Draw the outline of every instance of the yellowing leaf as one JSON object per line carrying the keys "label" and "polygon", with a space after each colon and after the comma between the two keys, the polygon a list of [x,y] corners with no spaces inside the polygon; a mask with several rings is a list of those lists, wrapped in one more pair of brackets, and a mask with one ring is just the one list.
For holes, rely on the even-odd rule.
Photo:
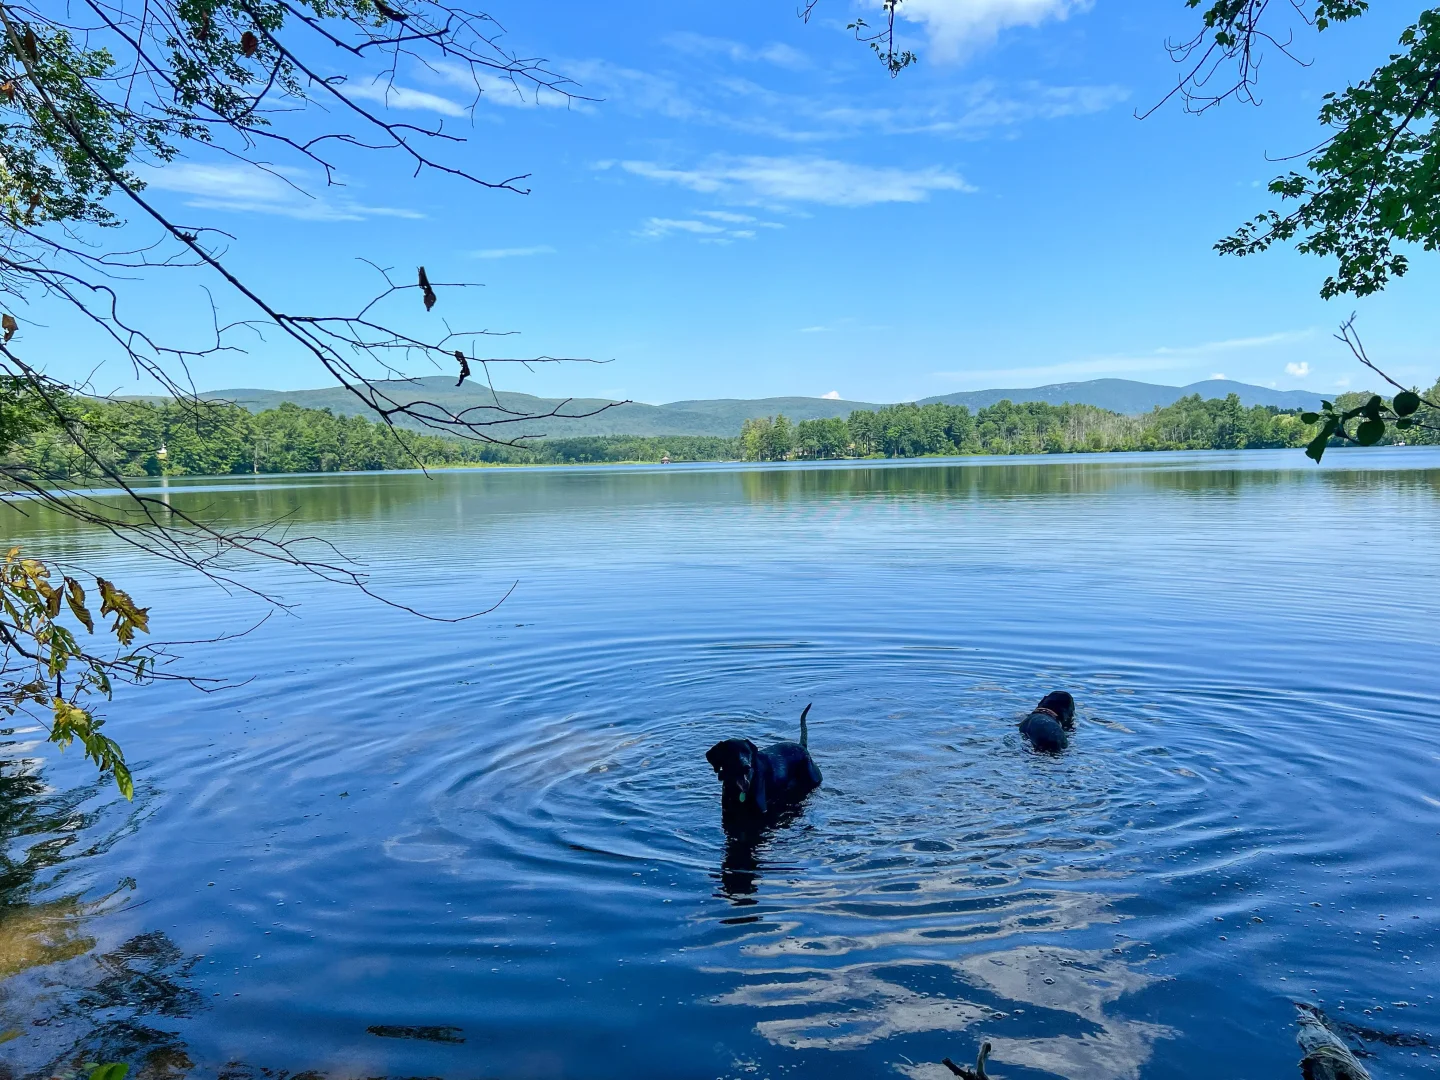
{"label": "yellowing leaf", "polygon": [[112,766],[118,788],[127,801],[133,801],[134,793],[133,778],[128,768],[123,761],[117,761]]}
{"label": "yellowing leaf", "polygon": [[101,615],[116,614],[116,621],[112,629],[121,644],[131,644],[136,629],[148,634],[148,608],[137,608],[128,594],[121,590],[105,579],[97,577],[97,584],[100,589],[102,598]]}
{"label": "yellowing leaf", "polygon": [[67,577],[65,580],[67,588],[66,599],[71,611],[90,633],[94,633],[93,618],[85,605],[86,597],[85,591],[78,581]]}

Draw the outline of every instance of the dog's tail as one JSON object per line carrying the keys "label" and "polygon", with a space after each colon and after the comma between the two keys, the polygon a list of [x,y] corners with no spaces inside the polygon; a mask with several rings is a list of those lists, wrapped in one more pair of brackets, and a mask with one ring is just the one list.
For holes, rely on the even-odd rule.
{"label": "dog's tail", "polygon": [[808,736],[807,717],[813,703],[806,706],[801,715],[800,722],[800,745],[804,748],[808,749]]}

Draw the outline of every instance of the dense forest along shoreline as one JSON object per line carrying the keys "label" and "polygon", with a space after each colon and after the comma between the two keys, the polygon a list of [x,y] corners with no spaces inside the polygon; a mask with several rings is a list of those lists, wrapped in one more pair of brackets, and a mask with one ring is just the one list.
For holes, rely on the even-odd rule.
{"label": "dense forest along shoreline", "polygon": [[[1244,407],[1236,395],[1206,400],[1197,394],[1145,414],[1125,415],[1091,406],[1005,401],[977,410],[937,403],[852,411],[849,416],[792,422],[783,415],[748,419],[737,437],[605,435],[492,443],[405,430],[395,432],[365,418],[287,404],[253,414],[235,403],[184,404],[71,398],[65,403],[76,419],[105,434],[106,464],[122,476],[199,476],[386,471],[425,468],[691,462],[850,460],[987,455],[1000,456],[1178,450],[1300,448],[1319,430],[1307,415],[1267,406]],[[10,449],[10,459],[44,479],[70,483],[97,476],[94,463],[78,452],[57,425],[30,431]],[[1436,442],[1437,432],[1417,428],[1404,434],[1411,443]],[[1341,409],[1363,403],[1370,395],[1358,392],[1336,398]],[[1420,418],[1440,428],[1440,417]]]}

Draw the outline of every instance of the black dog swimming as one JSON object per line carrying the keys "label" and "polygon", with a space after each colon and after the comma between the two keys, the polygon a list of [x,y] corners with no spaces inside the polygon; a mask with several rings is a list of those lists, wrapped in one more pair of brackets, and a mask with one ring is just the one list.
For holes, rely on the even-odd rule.
{"label": "black dog swimming", "polygon": [[1072,695],[1063,691],[1056,691],[1046,695],[1032,711],[1019,723],[1019,730],[1035,749],[1040,751],[1057,752],[1068,747],[1068,733],[1074,730],[1075,703]]}
{"label": "black dog swimming", "polygon": [[811,705],[807,705],[800,718],[800,742],[780,742],[762,749],[749,740],[731,739],[715,744],[705,756],[722,783],[722,818],[733,822],[759,819],[797,802],[822,783],[821,773],[809,753],[806,721]]}

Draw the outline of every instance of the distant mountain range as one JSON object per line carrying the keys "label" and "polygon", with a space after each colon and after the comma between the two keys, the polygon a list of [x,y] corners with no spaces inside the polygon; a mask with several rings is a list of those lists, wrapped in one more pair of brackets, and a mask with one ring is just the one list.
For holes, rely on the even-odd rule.
{"label": "distant mountain range", "polygon": [[[405,382],[393,381],[378,384],[397,401],[428,401],[451,411],[499,407],[527,414],[558,412],[556,417],[506,426],[507,437],[522,434],[567,437],[586,435],[737,435],[745,418],[783,414],[795,421],[847,415],[855,409],[875,410],[883,404],[810,397],[690,400],[657,405],[638,403],[614,404],[605,399],[552,399],[502,391],[493,396],[489,390],[469,382],[457,388],[449,377],[428,377]],[[1272,405],[1287,409],[1319,409],[1321,396],[1307,391],[1284,391],[1219,379],[1175,387],[1118,379],[1102,379],[1029,388],[969,391],[923,399],[920,404],[936,402],[968,406],[974,411],[1001,401],[1087,404],[1126,414],[1147,412],[1192,394],[1214,399],[1235,392],[1245,406]],[[368,414],[362,402],[340,387],[298,391],[235,389],[204,393],[206,399],[233,401],[252,411],[263,411],[287,402],[310,408],[328,408],[339,414]]]}
{"label": "distant mountain range", "polygon": [[1001,389],[965,392],[924,399],[952,404],[964,404],[975,410],[1007,399],[1016,402],[1042,401],[1052,404],[1086,404],[1125,414],[1143,413],[1171,404],[1182,397],[1197,394],[1206,399],[1226,397],[1230,393],[1236,393],[1244,406],[1266,405],[1293,410],[1314,410],[1320,407],[1322,395],[1300,390],[1283,391],[1224,379],[1215,379],[1174,387],[1121,379],[1098,379],[1082,382],[1061,383],[1026,389]]}

